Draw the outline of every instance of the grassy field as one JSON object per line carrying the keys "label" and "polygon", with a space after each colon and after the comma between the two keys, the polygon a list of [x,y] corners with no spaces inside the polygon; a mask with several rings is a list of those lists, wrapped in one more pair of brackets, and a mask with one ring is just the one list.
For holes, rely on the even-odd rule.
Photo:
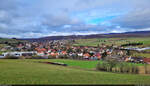
{"label": "grassy field", "polygon": [[101,38],[87,39],[80,39],[76,40],[76,44],[75,42],[74,46],[97,46],[99,43],[101,45],[103,43],[107,45],[112,45],[113,44],[119,46],[123,44],[134,43],[138,43],[139,42],[144,44],[139,46],[139,47],[143,47],[150,46],[150,37],[146,37],[144,38]]}
{"label": "grassy field", "polygon": [[140,53],[134,52],[134,54],[133,52],[131,56],[139,57],[143,57],[150,58],[150,53]]}
{"label": "grassy field", "polygon": [[[96,60],[91,61],[93,60],[89,61],[83,60],[85,61],[81,60],[76,60],[62,59],[54,59],[48,60],[42,59],[44,60],[40,60],[38,61],[43,61],[43,62],[47,61],[50,62],[48,61],[53,62],[58,62],[68,64],[70,66],[81,68],[88,69],[94,69],[98,63],[98,62],[102,62],[101,63],[104,61],[98,60],[94,61]],[[127,64],[133,64],[139,66],[143,66],[143,64],[139,64],[129,63]],[[33,59],[32,61],[34,61]],[[37,61],[36,59],[35,61]]]}
{"label": "grassy field", "polygon": [[[26,60],[14,60],[0,59],[0,84],[150,84],[150,77],[149,75],[145,75],[127,74],[122,74],[103,72],[91,70],[85,70],[84,67],[87,68],[93,68],[96,64],[99,61],[84,61],[82,62],[78,61],[64,60],[51,60],[53,59],[45,60],[34,60],[30,59]],[[44,61],[65,62],[63,63],[67,62],[69,66],[67,67],[51,65],[50,64],[38,63],[40,61]],[[81,68],[72,67],[74,64],[74,66],[83,65]],[[86,66],[89,65],[91,66]],[[90,65],[91,64],[93,65]]]}
{"label": "grassy field", "polygon": [[[46,61],[50,62],[48,61],[53,62],[57,62],[64,63],[71,67],[78,68],[91,69],[95,69],[95,68],[99,61],[98,60],[96,61],[88,61],[76,60],[62,59],[56,59],[46,60],[42,59],[44,60],[39,60],[44,62]],[[37,61],[36,59],[35,61]]]}
{"label": "grassy field", "polygon": [[144,51],[149,52],[150,52],[150,49]]}

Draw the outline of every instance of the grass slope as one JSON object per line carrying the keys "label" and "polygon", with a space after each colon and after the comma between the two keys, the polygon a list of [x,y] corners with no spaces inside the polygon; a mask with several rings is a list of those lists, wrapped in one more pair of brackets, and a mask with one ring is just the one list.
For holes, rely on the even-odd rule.
{"label": "grass slope", "polygon": [[[48,64],[38,63],[39,60],[5,60],[1,59],[0,62],[0,84],[150,84],[150,76],[140,75],[122,74],[118,74],[105,72],[93,71],[83,70],[74,68],[58,66]],[[45,60],[40,60],[43,61]],[[51,61],[53,60],[48,60]]]}
{"label": "grass slope", "polygon": [[[76,60],[62,59],[53,59],[49,60],[45,59],[42,59],[38,61],[40,61],[47,62],[45,61],[50,62],[57,62],[64,63],[71,67],[78,68],[90,69],[94,69],[98,63],[100,61],[88,61]],[[36,59],[35,61],[37,61]],[[32,61],[33,61],[33,60],[32,59]]]}
{"label": "grass slope", "polygon": [[87,39],[80,39],[76,40],[76,44],[75,42],[74,46],[97,46],[99,43],[101,45],[103,43],[107,45],[112,45],[112,44],[120,46],[120,45],[125,44],[131,43],[135,43],[139,42],[144,44],[139,46],[139,47],[143,47],[150,46],[150,37],[141,38],[139,37],[133,37],[135,38],[132,37],[130,38],[101,38]]}
{"label": "grass slope", "polygon": [[150,53],[141,53],[135,52],[134,54],[133,52],[131,56],[142,57],[150,58]]}
{"label": "grass slope", "polygon": [[[50,59],[52,60],[46,59],[39,59],[41,60],[35,59],[37,60],[33,59],[31,60],[37,62],[37,61],[48,62],[58,62],[68,64],[68,66],[79,68],[90,69],[95,69],[97,64],[99,63],[97,62],[104,62],[102,61],[95,60],[97,61],[93,60],[90,61],[86,60],[76,60],[62,59]],[[129,64],[133,64],[139,66],[145,66],[142,64],[128,63]]]}

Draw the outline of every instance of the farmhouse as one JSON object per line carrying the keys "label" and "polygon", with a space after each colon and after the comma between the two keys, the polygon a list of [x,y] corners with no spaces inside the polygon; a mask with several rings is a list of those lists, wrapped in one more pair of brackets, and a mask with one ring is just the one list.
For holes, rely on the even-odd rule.
{"label": "farmhouse", "polygon": [[40,48],[36,48],[37,54],[37,55],[42,56],[44,56],[46,52],[47,52],[45,48],[41,48],[40,50]]}
{"label": "farmhouse", "polygon": [[98,57],[96,58],[100,60],[102,56],[101,55],[100,53],[96,53],[96,55],[94,56]]}
{"label": "farmhouse", "polygon": [[150,58],[143,58],[143,61],[148,64],[150,64]]}
{"label": "farmhouse", "polygon": [[87,59],[91,56],[89,55],[91,54],[87,53],[83,55],[85,59]]}

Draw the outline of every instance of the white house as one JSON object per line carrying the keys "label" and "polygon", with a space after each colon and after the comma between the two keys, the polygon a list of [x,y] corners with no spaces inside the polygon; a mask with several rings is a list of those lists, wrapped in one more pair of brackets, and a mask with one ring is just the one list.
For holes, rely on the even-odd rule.
{"label": "white house", "polygon": [[37,52],[35,51],[31,51],[29,52],[7,52],[2,54],[2,56],[0,56],[0,58],[4,58],[6,55],[19,56],[17,57],[22,56],[31,56],[37,54]]}

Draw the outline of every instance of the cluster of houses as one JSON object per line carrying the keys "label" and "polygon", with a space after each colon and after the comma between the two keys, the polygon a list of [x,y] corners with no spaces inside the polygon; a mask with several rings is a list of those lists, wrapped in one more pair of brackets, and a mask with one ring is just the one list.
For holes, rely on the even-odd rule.
{"label": "cluster of houses", "polygon": [[16,50],[13,52],[6,52],[1,55],[0,58],[4,57],[9,54],[10,55],[14,55],[19,57],[20,56],[35,56],[35,55],[43,57],[60,58],[78,59],[93,60],[100,60],[111,59],[115,59],[119,61],[134,62],[138,62],[140,63],[146,61],[144,62],[150,63],[150,60],[145,59],[141,58],[137,58],[131,57],[128,55],[128,51],[126,50],[122,50],[118,48],[120,47],[112,46],[107,46],[103,45],[96,47],[78,46],[73,46],[68,43],[68,41],[64,40],[60,40],[62,41],[51,41],[38,43],[38,42],[31,42],[22,43],[18,44],[15,48],[10,46],[6,46],[6,47],[1,49],[1,51],[5,51],[9,49],[9,50],[14,49]]}

